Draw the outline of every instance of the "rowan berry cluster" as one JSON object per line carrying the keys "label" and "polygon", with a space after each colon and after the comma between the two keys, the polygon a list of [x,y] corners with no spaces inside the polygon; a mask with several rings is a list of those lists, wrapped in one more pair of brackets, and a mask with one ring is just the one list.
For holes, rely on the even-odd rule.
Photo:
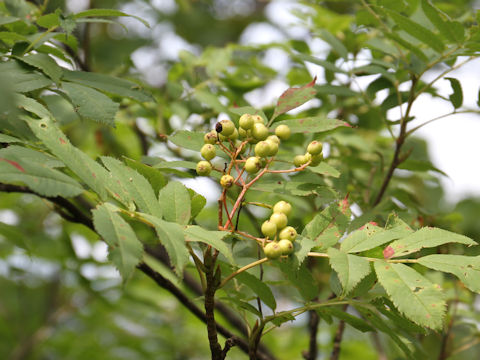
{"label": "rowan berry cluster", "polygon": [[[243,114],[238,121],[238,129],[231,120],[221,120],[215,125],[215,129],[210,131],[204,135],[204,144],[200,151],[203,160],[197,162],[196,173],[201,176],[208,176],[212,170],[221,172],[220,184],[224,191],[220,199],[228,216],[228,220],[225,225],[218,225],[222,230],[232,230],[233,226],[231,219],[238,210],[247,190],[266,173],[284,173],[300,171],[309,166],[317,166],[323,159],[321,142],[315,140],[309,144],[304,155],[298,155],[293,158],[294,169],[282,170],[270,170],[269,168],[278,152],[281,141],[287,140],[291,134],[291,129],[285,124],[277,125],[274,131],[270,131],[261,115]],[[264,222],[261,228],[263,235],[264,252],[267,258],[272,259],[291,254],[294,250],[293,243],[297,236],[296,230],[291,226],[287,226],[291,205],[283,200],[275,204],[270,219]],[[234,185],[238,185],[242,189],[232,210],[228,210],[225,200],[225,192]],[[226,164],[224,169],[216,169],[211,162],[217,155],[217,149],[222,150],[230,159],[229,164]]]}

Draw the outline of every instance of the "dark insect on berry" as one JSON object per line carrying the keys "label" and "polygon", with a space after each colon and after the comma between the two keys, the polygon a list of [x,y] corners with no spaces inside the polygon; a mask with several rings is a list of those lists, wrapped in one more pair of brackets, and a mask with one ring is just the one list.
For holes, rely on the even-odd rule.
{"label": "dark insect on berry", "polygon": [[219,122],[217,122],[215,126],[215,129],[217,133],[221,133],[223,129],[222,124]]}

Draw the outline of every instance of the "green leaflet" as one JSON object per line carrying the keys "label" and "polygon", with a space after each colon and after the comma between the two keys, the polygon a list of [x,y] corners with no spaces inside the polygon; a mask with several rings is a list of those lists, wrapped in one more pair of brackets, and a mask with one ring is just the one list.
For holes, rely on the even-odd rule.
{"label": "green leaflet", "polygon": [[286,120],[277,122],[276,126],[284,124],[289,126],[292,133],[305,133],[305,134],[321,132],[329,131],[342,126],[346,126],[350,127],[350,125],[343,121],[334,119],[330,119],[320,116],[316,117],[309,117],[301,119]]}
{"label": "green leaflet", "polygon": [[244,284],[250,288],[264,303],[274,311],[275,311],[277,305],[273,294],[270,288],[262,281],[255,276],[247,272],[242,272],[235,277],[238,281]]}
{"label": "green leaflet", "polygon": [[385,249],[384,253],[392,254],[387,257],[393,258],[407,255],[418,251],[424,248],[436,247],[448,243],[458,243],[470,246],[478,244],[466,236],[465,236],[441,229],[430,227],[425,227],[407,236],[393,242]]}
{"label": "green leaflet", "polygon": [[175,223],[165,221],[155,216],[142,213],[137,213],[139,217],[151,223],[155,228],[160,242],[166,249],[171,263],[178,277],[182,277],[184,268],[189,259],[189,254],[185,242],[185,236],[184,231],[180,225]]}
{"label": "green leaflet", "polygon": [[158,194],[161,188],[162,188],[167,184],[167,180],[163,174],[158,170],[150,166],[134,160],[129,158],[123,157],[124,160],[129,167],[135,170],[140,174],[146,178],[149,182],[155,194]]}
{"label": "green leaflet", "polygon": [[330,265],[337,273],[342,286],[344,295],[350,293],[361,280],[371,272],[369,261],[362,257],[349,254],[331,247],[327,252],[329,256]]}
{"label": "green leaflet", "polygon": [[205,197],[197,193],[193,190],[189,188],[186,189],[189,191],[191,204],[191,219],[194,219],[201,211],[205,206],[207,201],[206,201]]}
{"label": "green leaflet", "polygon": [[108,245],[109,251],[109,257],[119,271],[122,277],[124,282],[128,280],[132,274],[137,264],[141,261],[143,253],[143,245],[137,238],[131,226],[117,213],[107,204],[102,204],[92,211],[94,226],[96,230]]}
{"label": "green leaflet", "polygon": [[414,231],[410,229],[411,228],[400,225],[387,230],[381,228],[371,224],[366,224],[364,228],[360,230],[357,230],[348,235],[342,243],[340,249],[349,253],[356,253],[372,249],[396,239],[398,239],[408,235]]}
{"label": "green leaflet", "polygon": [[386,9],[387,14],[391,17],[400,28],[407,33],[430,47],[438,52],[442,52],[445,46],[439,37],[435,34],[423,26],[416,22],[398,13],[398,12]]}
{"label": "green leaflet", "polygon": [[402,264],[392,264],[382,260],[374,261],[374,266],[377,277],[380,283],[387,293],[397,309],[409,319],[418,324],[433,329],[439,329],[442,327],[446,304],[440,286],[432,283],[409,266]]}
{"label": "green leaflet", "polygon": [[178,223],[182,225],[188,224],[191,216],[191,201],[189,193],[186,187],[181,183],[177,181],[170,181],[167,185],[160,190],[158,200],[165,220]]}
{"label": "green leaflet", "polygon": [[276,117],[298,107],[303,104],[315,97],[316,91],[312,88],[314,85],[316,80],[316,76],[311,82],[299,88],[290,88],[285,91],[279,98],[272,117],[269,122],[270,125]]}
{"label": "green leaflet", "polygon": [[464,285],[474,292],[480,293],[480,256],[471,256],[434,254],[422,257],[418,259],[418,263],[429,268],[440,271],[451,273],[458,277]]}
{"label": "green leaflet", "polygon": [[71,71],[65,70],[63,78],[65,80],[90,87],[113,94],[134,99],[141,102],[146,102],[154,100],[151,95],[144,91],[137,83],[130,81],[103,74],[79,71]]}
{"label": "green leaflet", "polygon": [[414,354],[401,338],[398,335],[397,331],[391,328],[381,315],[376,308],[370,305],[365,306],[358,304],[354,304],[355,309],[359,312],[362,317],[366,319],[372,324],[374,328],[388,335],[402,350],[405,354],[407,359],[417,359]]}
{"label": "green leaflet", "polygon": [[163,214],[162,209],[152,188],[148,181],[143,176],[133,169],[127,166],[118,160],[110,157],[101,157],[102,161],[112,174],[112,179],[110,182],[115,182],[123,188],[122,194],[121,192],[119,197],[126,196],[129,202],[133,201],[141,211],[159,217]]}
{"label": "green leaflet", "polygon": [[193,132],[185,130],[179,130],[174,133],[167,138],[176,145],[189,150],[199,151],[204,144],[204,133],[200,132]]}
{"label": "green leaflet", "polygon": [[309,170],[315,173],[316,173],[327,176],[331,176],[337,178],[340,176],[340,172],[335,168],[331,166],[325,162],[321,162],[319,165],[315,166],[309,166],[308,169]]}
{"label": "green leaflet", "polygon": [[195,242],[201,242],[211,246],[215,248],[223,255],[228,259],[231,264],[236,264],[231,250],[229,247],[223,240],[226,236],[230,235],[230,232],[222,231],[210,231],[203,228],[195,225],[193,225],[184,227],[184,233],[186,241]]}
{"label": "green leaflet", "polygon": [[0,181],[6,183],[15,184],[19,182],[24,184],[37,193],[44,196],[53,197],[58,196],[71,197],[79,195],[84,191],[81,185],[77,181],[63,173],[50,167],[45,163],[38,161],[46,158],[40,153],[36,159],[23,157],[24,151],[15,151],[24,148],[16,147],[12,149],[9,147],[4,149],[0,150]]}
{"label": "green leaflet", "polygon": [[356,316],[354,316],[345,311],[344,311],[337,306],[324,306],[326,307],[321,307],[316,310],[319,315],[323,317],[327,316],[331,317],[332,316],[344,321],[348,324],[357,329],[363,332],[374,331],[374,328],[371,326],[364,320]]}
{"label": "green leaflet", "polygon": [[342,235],[344,233],[349,222],[350,210],[345,199],[343,202],[332,204],[316,215],[305,227],[302,235],[315,241],[315,246],[324,249],[328,248],[336,244]]}
{"label": "green leaflet", "polygon": [[61,161],[47,153],[31,149],[26,147],[15,145],[11,145],[7,147],[0,150],[1,157],[18,160],[18,161],[27,162],[33,163],[51,168],[56,168],[65,166]]}
{"label": "green leaflet", "polygon": [[98,194],[101,199],[107,200],[107,192],[106,188],[109,176],[107,170],[80,150],[74,147],[68,139],[51,119],[45,118],[39,121],[31,120],[27,122],[33,132],[52,153],[57,157],[94,191]]}
{"label": "green leaflet", "polygon": [[49,56],[45,54],[39,53],[31,54],[27,56],[20,57],[16,57],[16,59],[36,68],[43,72],[46,75],[51,78],[54,82],[58,83],[62,75],[62,68],[56,63],[54,59]]}
{"label": "green leaflet", "polygon": [[86,119],[112,126],[114,125],[114,118],[118,110],[119,105],[113,101],[107,96],[100,92],[89,87],[74,83],[66,82],[62,82],[62,88],[71,100],[79,115]]}
{"label": "green leaflet", "polygon": [[0,143],[21,143],[24,141],[22,140],[12,136],[0,133]]}
{"label": "green leaflet", "polygon": [[47,77],[42,74],[32,71],[25,66],[16,61],[8,61],[0,64],[0,72],[4,80],[12,91],[22,93],[28,92],[47,87],[51,85],[52,81]]}
{"label": "green leaflet", "polygon": [[[440,33],[442,35],[451,42],[460,42],[464,40],[464,27],[459,23],[455,21],[451,21],[446,15],[437,8],[428,0],[422,0],[421,3],[422,9],[425,14],[430,21]],[[446,17],[445,21],[442,17]]]}
{"label": "green leaflet", "polygon": [[463,93],[462,88],[460,83],[457,79],[450,77],[444,77],[446,78],[444,79],[449,81],[453,91],[453,93],[449,95],[449,98],[451,102],[455,109],[457,109],[461,107],[463,103]]}
{"label": "green leaflet", "polygon": [[16,93],[14,96],[14,101],[17,106],[22,108],[27,111],[36,115],[40,118],[48,117],[47,118],[53,117],[49,110],[36,100],[32,98],[26,96],[22,94]]}
{"label": "green leaflet", "polygon": [[96,8],[94,9],[90,9],[74,14],[72,18],[77,19],[88,17],[130,17],[135,19],[139,21],[148,28],[151,28],[148,22],[141,18],[136,16],[127,14],[121,11],[113,9],[100,9]]}

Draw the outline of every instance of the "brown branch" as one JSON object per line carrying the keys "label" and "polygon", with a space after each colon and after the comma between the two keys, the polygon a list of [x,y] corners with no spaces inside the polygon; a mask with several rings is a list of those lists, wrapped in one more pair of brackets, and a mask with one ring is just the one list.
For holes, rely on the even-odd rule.
{"label": "brown branch", "polygon": [[[330,358],[330,360],[338,360],[339,358],[343,336],[345,329],[345,321],[341,320],[337,329],[333,343],[333,347],[332,352]],[[342,311],[346,311],[348,307],[348,303],[344,305]]]}
{"label": "brown branch", "polygon": [[218,286],[216,273],[215,269],[216,259],[218,251],[212,254],[212,248],[210,247],[205,251],[204,262],[206,280],[207,284],[204,297],[204,304],[206,315],[206,321],[208,337],[212,360],[222,360],[222,349],[218,341],[217,330],[214,313],[215,301],[214,297]]}
{"label": "brown branch", "polygon": [[[401,117],[400,132],[396,142],[394,155],[386,175],[382,184],[379,192],[372,206],[378,205],[381,201],[388,186],[393,176],[395,170],[401,163],[407,159],[408,155],[404,156],[401,156],[401,149],[403,145],[408,134],[407,131],[407,123],[412,106],[415,99],[415,87],[417,83],[417,79],[413,74],[411,77],[411,85],[407,108],[404,115]],[[400,102],[398,105],[401,106]]]}
{"label": "brown branch", "polygon": [[317,359],[318,351],[317,340],[317,336],[319,324],[320,319],[318,314],[314,309],[309,312],[309,321],[308,325],[309,333],[309,347],[308,352],[304,351],[302,355],[305,360],[313,360]]}

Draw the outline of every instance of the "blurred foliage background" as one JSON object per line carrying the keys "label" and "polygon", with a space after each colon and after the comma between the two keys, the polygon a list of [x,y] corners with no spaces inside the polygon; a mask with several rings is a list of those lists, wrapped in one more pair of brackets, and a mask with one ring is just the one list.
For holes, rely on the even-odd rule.
{"label": "blurred foliage background", "polygon": [[[341,198],[349,194],[351,203],[356,203],[358,225],[370,220],[383,221],[390,210],[395,210],[413,226],[433,225],[458,232],[480,241],[480,198],[466,198],[454,205],[446,204],[439,178],[442,174],[430,162],[426,142],[418,137],[408,139],[413,161],[404,164],[404,172],[394,177],[387,199],[374,208],[372,189],[378,189],[383,178],[371,176],[371,171],[390,159],[393,145],[382,117],[396,125],[389,112],[397,104],[391,92],[380,102],[372,102],[376,92],[389,87],[380,77],[374,81],[367,76],[379,69],[365,68],[354,73],[337,71],[342,65],[342,50],[359,59],[372,57],[385,62],[392,60],[372,48],[365,50],[367,42],[376,34],[362,31],[361,23],[369,20],[357,1],[168,0],[0,1],[0,10],[26,15],[33,4],[43,7],[44,14],[60,9],[66,14],[90,8],[116,8],[145,19],[151,24],[150,30],[133,19],[120,19],[128,31],[118,25],[104,23],[83,25],[75,28],[72,55],[78,46],[77,66],[83,70],[110,74],[137,80],[152,92],[157,102],[142,105],[123,99],[115,129],[83,121],[72,114],[67,104],[44,95],[44,99],[74,144],[93,156],[105,154],[117,157],[125,156],[153,164],[161,157],[167,160],[198,158],[198,154],[179,149],[165,138],[177,129],[204,130],[212,126],[222,114],[229,114],[228,107],[251,105],[262,108],[268,116],[273,110],[273,99],[289,86],[305,84],[317,75],[317,98],[302,112],[306,116],[326,115],[347,121],[356,127],[327,134],[331,161],[343,174],[337,179],[331,179]],[[96,235],[80,225],[64,222],[49,204],[30,194],[0,194],[0,359],[207,359],[209,353],[205,327],[167,293],[153,286],[152,281],[138,272],[126,286],[106,259],[106,247]],[[305,317],[265,336],[265,342],[282,359],[298,358],[308,343]],[[454,330],[465,343],[451,343],[455,349],[466,348],[448,359],[476,359],[479,352],[479,312],[474,312],[474,295],[464,292],[456,295],[473,307],[457,310],[472,321],[459,322]],[[342,345],[341,359],[377,359],[378,339],[348,327]],[[433,1],[453,18],[474,22],[473,1]],[[318,340],[322,359],[328,357],[337,323],[321,322]],[[194,188],[211,187],[206,199],[213,200],[218,191],[217,185],[207,180],[193,180],[193,171],[181,172],[170,171]],[[424,341],[427,352],[437,359],[439,335],[431,333]],[[205,208],[196,221],[215,228],[215,208]],[[307,213],[299,215],[311,205],[292,198],[299,209],[296,226],[302,226],[312,217]],[[367,77],[367,97],[350,89]],[[379,1],[377,3],[407,4],[414,10],[416,1]],[[230,359],[241,359],[245,356],[235,347],[229,354]],[[303,147],[295,137],[289,142],[291,150]],[[401,353],[393,348],[387,359],[401,358]],[[324,197],[313,205],[319,209],[328,201]],[[325,60],[315,64],[312,55]],[[478,254],[479,249],[468,249],[470,254]],[[342,46],[335,48],[330,45],[340,41]],[[333,34],[333,41],[323,31]]]}

